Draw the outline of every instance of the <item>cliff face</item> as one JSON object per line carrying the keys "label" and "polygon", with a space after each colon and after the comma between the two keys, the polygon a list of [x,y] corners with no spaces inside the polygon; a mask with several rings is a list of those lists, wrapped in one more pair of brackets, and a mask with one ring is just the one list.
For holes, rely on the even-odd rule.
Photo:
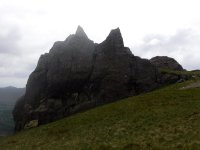
{"label": "cliff face", "polygon": [[99,44],[96,44],[88,38],[81,27],[79,26],[75,34],[71,35],[64,41],[56,42],[47,54],[42,55],[39,60],[36,68],[30,76],[27,85],[25,94],[16,104],[13,113],[15,124],[15,130],[18,131],[28,126],[33,120],[37,122],[37,125],[44,124],[54,121],[79,111],[117,100],[123,98],[152,90],[158,86],[158,73],[156,67],[150,63],[150,61],[134,56],[128,48],[124,46],[123,40],[119,28],[111,31],[106,40]]}

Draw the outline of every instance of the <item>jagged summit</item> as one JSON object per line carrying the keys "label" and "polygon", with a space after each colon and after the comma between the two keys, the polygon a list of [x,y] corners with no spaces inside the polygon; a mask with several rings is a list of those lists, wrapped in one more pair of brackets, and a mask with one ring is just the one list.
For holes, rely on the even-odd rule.
{"label": "jagged summit", "polygon": [[82,37],[84,37],[88,38],[82,27],[79,25],[77,28],[75,35]]}
{"label": "jagged summit", "polygon": [[120,47],[124,47],[124,44],[122,36],[119,28],[118,28],[111,30],[111,31],[106,39],[106,41],[112,43],[112,45],[115,45]]}
{"label": "jagged summit", "polygon": [[89,40],[82,27],[78,26],[76,33],[71,35],[64,42],[56,42],[48,54],[43,55],[39,60],[36,68],[29,77],[26,88],[26,94],[18,100],[13,111],[13,113],[15,124],[15,131],[19,131],[29,126],[35,120],[37,124],[36,126],[48,123],[73,114],[80,111],[130,96],[149,91],[159,86],[157,75],[157,69],[147,60],[142,59],[133,55],[128,48],[124,47],[123,39],[119,28],[111,30],[106,40],[99,44],[94,43],[93,41]]}

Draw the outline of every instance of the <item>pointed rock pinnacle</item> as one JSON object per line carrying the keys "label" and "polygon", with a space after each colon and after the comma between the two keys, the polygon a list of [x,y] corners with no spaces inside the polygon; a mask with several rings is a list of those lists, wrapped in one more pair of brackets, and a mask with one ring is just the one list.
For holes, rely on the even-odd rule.
{"label": "pointed rock pinnacle", "polygon": [[81,37],[85,37],[88,38],[86,34],[81,26],[78,26],[76,32],[75,36],[76,35]]}

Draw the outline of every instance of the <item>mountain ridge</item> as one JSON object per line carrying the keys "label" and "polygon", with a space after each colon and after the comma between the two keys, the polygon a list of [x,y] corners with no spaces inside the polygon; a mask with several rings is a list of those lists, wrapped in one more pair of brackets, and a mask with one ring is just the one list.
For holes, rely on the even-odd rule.
{"label": "mountain ridge", "polygon": [[[55,42],[53,46],[48,53],[41,55],[36,68],[29,77],[26,88],[26,93],[16,104],[13,112],[15,123],[15,130],[18,131],[23,130],[25,126],[29,126],[30,123],[35,120],[40,125],[48,123],[62,118],[83,110],[131,96],[150,91],[161,86],[165,81],[161,82],[161,74],[157,68],[149,60],[143,59],[137,56],[134,56],[128,47],[124,47],[123,39],[119,28],[113,29],[102,43],[99,44],[95,43],[88,38],[83,29],[79,26],[77,29],[76,33],[71,35],[64,41]],[[180,77],[172,78],[175,83]]]}
{"label": "mountain ridge", "polygon": [[14,130],[14,123],[12,113],[12,111],[17,100],[19,98],[25,93],[25,88],[18,88],[11,86],[7,86],[9,87],[0,88],[0,137],[8,135],[13,134]]}
{"label": "mountain ridge", "polygon": [[3,106],[3,104],[6,105],[10,105],[14,106],[16,101],[17,101],[18,98],[22,96],[25,92],[25,88],[19,88],[12,86],[8,86],[6,87],[1,87],[0,90],[0,102]]}

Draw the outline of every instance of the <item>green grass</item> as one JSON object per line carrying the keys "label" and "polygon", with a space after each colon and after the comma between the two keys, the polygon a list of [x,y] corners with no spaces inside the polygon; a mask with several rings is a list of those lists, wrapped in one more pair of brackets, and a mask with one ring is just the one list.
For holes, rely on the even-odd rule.
{"label": "green grass", "polygon": [[156,91],[132,97],[113,103],[83,112],[61,120],[59,121],[21,132],[11,136],[0,139],[0,149],[5,150],[60,150],[64,149],[69,150],[133,150],[142,149],[149,150],[147,149],[160,150],[171,150],[175,149],[196,150],[200,149],[200,88],[196,88],[184,90],[180,90],[182,87],[197,81],[189,81],[182,83],[180,83],[157,90]]}
{"label": "green grass", "polygon": [[160,69],[161,73],[165,73],[177,75],[184,75],[194,79],[200,79],[200,71],[199,70],[189,71],[180,71],[165,69]]}

